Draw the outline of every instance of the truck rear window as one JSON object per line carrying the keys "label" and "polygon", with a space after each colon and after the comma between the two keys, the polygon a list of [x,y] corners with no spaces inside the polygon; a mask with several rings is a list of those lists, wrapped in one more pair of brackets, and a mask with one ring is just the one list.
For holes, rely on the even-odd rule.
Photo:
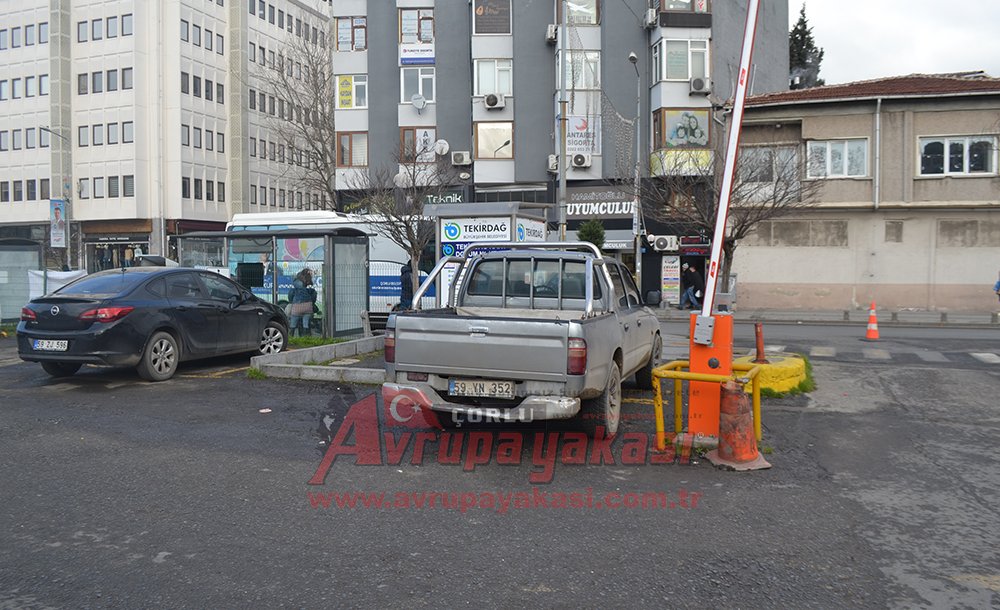
{"label": "truck rear window", "polygon": [[[529,297],[533,285],[535,298],[555,298],[559,296],[560,284],[563,298],[572,299],[585,299],[586,264],[582,261],[512,259],[508,261],[506,277],[504,273],[504,260],[489,260],[481,262],[473,271],[469,281],[468,296],[503,296],[505,287],[507,297]],[[593,293],[594,299],[599,299],[603,296],[595,273]]]}

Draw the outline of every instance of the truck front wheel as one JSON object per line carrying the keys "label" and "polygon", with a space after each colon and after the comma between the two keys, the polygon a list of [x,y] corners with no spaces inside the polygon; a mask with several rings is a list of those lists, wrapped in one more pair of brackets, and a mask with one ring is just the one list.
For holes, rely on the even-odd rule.
{"label": "truck front wheel", "polygon": [[611,362],[611,369],[605,390],[596,398],[582,401],[581,410],[581,427],[586,434],[593,438],[613,438],[616,434],[620,425],[621,413],[621,372],[617,362]]}

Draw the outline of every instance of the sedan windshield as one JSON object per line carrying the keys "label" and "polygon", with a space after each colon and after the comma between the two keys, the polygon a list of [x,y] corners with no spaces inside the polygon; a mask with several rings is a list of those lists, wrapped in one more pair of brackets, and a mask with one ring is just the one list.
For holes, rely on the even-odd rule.
{"label": "sedan windshield", "polygon": [[87,276],[56,291],[59,296],[75,296],[118,295],[128,291],[150,278],[148,274],[115,272],[108,274],[98,274]]}

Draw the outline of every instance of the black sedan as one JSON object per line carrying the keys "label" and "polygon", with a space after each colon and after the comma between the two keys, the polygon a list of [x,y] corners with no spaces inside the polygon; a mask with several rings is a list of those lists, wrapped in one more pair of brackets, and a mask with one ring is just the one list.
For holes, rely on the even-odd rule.
{"label": "black sedan", "polygon": [[246,289],[217,273],[197,269],[150,267],[134,267],[88,275],[50,294],[33,300],[23,308],[17,331],[19,356],[26,361],[40,362],[46,372],[56,377],[73,375],[86,363],[136,367],[140,376],[152,382],[170,379],[181,361],[251,351],[261,354],[277,353],[284,349],[287,343],[288,321],[281,308],[257,298]]}

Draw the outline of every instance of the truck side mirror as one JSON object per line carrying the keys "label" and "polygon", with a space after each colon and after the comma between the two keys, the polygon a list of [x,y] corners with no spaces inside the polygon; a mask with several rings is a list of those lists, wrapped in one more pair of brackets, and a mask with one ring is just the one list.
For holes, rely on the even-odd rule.
{"label": "truck side mirror", "polygon": [[644,304],[647,306],[658,306],[661,301],[661,291],[649,291],[646,295]]}

